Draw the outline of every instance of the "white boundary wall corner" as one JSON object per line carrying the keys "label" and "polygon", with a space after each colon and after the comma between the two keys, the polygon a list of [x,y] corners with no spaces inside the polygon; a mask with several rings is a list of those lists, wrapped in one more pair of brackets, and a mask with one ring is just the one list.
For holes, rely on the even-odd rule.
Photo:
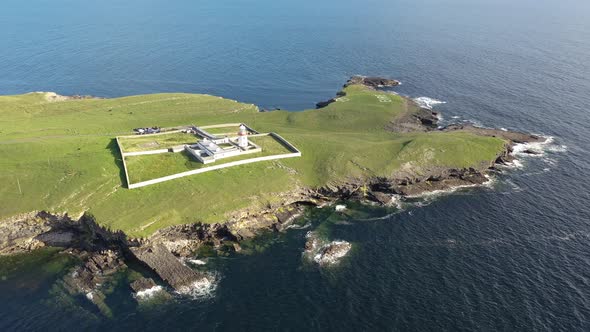
{"label": "white boundary wall corner", "polygon": [[123,163],[124,170],[126,181],[127,187],[132,190],[131,185],[129,179],[129,177],[124,153],[119,141],[119,137],[116,138],[117,145],[121,154],[121,158]]}

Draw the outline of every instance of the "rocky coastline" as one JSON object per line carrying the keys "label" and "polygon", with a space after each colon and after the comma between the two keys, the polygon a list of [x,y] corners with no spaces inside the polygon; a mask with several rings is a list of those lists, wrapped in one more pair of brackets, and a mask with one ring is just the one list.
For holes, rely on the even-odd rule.
{"label": "rocky coastline", "polygon": [[[0,222],[0,256],[31,251],[47,246],[64,248],[64,252],[78,257],[84,262],[64,280],[70,292],[83,294],[100,308],[101,298],[100,285],[119,270],[126,268],[129,262],[138,263],[154,273],[130,284],[130,289],[137,293],[153,288],[158,284],[163,284],[182,294],[193,284],[206,281],[208,276],[183,264],[181,258],[191,256],[203,246],[209,246],[219,251],[240,252],[240,241],[252,238],[264,231],[282,232],[286,230],[298,216],[302,215],[307,207],[327,205],[339,200],[352,200],[365,201],[384,206],[392,205],[395,197],[410,197],[430,192],[462,186],[480,185],[488,181],[489,174],[496,171],[498,165],[508,164],[514,161],[513,147],[517,144],[542,142],[545,138],[529,134],[464,125],[450,125],[443,128],[438,128],[438,113],[422,107],[385,125],[385,129],[397,132],[424,131],[464,131],[484,136],[500,137],[507,141],[504,150],[491,163],[475,168],[457,169],[433,168],[419,175],[400,172],[389,178],[349,179],[319,188],[297,188],[283,195],[281,203],[261,210],[236,211],[224,224],[189,224],[169,227],[158,231],[147,239],[133,239],[120,232],[112,231],[99,226],[91,215],[85,214],[78,218],[41,211],[20,215]],[[311,238],[306,246],[315,253],[319,265],[329,265],[345,255],[350,249],[350,243],[335,243],[319,247]],[[362,84],[374,89],[399,85],[398,81],[379,78],[355,76],[344,85]]]}

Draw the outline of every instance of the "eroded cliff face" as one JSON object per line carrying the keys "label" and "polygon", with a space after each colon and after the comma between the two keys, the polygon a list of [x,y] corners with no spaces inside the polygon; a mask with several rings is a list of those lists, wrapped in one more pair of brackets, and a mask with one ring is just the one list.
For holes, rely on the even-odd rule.
{"label": "eroded cliff face", "polygon": [[66,214],[54,214],[44,211],[36,211],[13,217],[0,222],[0,255],[21,253],[47,246],[56,247],[64,247],[90,251],[95,251],[120,247],[127,242],[125,234],[121,232],[112,232],[98,225],[90,215],[83,215],[79,218],[73,219]]}

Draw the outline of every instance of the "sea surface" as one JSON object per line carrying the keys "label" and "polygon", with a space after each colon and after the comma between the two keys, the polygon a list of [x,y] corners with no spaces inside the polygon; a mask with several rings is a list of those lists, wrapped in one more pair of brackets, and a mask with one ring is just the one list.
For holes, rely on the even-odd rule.
{"label": "sea surface", "polygon": [[[402,204],[396,209],[385,209],[344,202],[348,209],[337,213],[333,207],[311,210],[299,223],[300,227],[279,235],[268,235],[245,245],[245,254],[206,258],[199,268],[214,274],[218,282],[189,296],[133,298],[124,282],[114,285],[106,303],[109,311],[100,312],[83,297],[67,297],[59,280],[76,262],[50,251],[0,261],[0,331],[50,330],[77,330],[354,331],[418,330],[449,331],[590,331],[590,112],[590,0],[365,0],[281,1],[259,0],[100,0],[3,0],[0,12],[0,95],[40,91],[109,97],[160,92],[193,92],[214,94],[274,109],[302,110],[333,96],[351,74],[380,75],[403,81],[394,91],[425,102],[444,114],[444,122],[474,122],[480,125],[526,131],[552,137],[551,142],[534,148],[543,153],[536,157],[521,157],[519,165],[503,171],[486,187],[430,196]],[[345,240],[354,244],[351,253],[335,268],[321,268],[301,257],[307,232],[318,228],[329,240]]]}

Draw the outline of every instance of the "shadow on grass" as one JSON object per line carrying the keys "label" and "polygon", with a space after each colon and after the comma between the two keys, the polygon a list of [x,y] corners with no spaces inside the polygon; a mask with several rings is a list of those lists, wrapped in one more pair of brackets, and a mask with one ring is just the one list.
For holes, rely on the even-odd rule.
{"label": "shadow on grass", "polygon": [[128,184],[126,178],[125,172],[125,168],[123,162],[121,152],[119,149],[116,139],[111,139],[111,140],[107,146],[107,149],[109,149],[113,157],[115,163],[119,169],[119,174],[121,183],[123,187],[128,188]]}

